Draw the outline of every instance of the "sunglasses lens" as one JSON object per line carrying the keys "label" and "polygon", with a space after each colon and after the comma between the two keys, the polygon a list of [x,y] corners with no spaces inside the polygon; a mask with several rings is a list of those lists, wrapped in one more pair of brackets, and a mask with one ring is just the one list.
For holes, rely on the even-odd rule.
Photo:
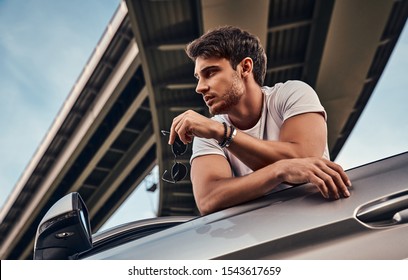
{"label": "sunglasses lens", "polygon": [[162,180],[166,181],[167,182],[171,182],[172,180],[171,176],[167,170],[166,169],[162,176]]}
{"label": "sunglasses lens", "polygon": [[175,181],[179,181],[184,179],[187,173],[187,167],[184,165],[180,163],[175,163],[172,168],[172,176],[174,180]]}
{"label": "sunglasses lens", "polygon": [[[174,159],[174,163],[171,170],[171,178],[168,178],[169,172],[168,174],[167,170],[163,173],[162,180],[169,183],[175,183],[184,179],[188,172],[187,168],[184,164],[177,162],[176,161],[177,156],[180,156],[184,154],[187,150],[188,145],[184,144],[177,135],[176,138],[174,142],[171,146],[172,147],[172,151],[175,157]],[[161,131],[163,135],[168,135],[171,133],[170,132],[163,130]]]}
{"label": "sunglasses lens", "polygon": [[186,152],[187,148],[187,145],[184,144],[179,138],[180,137],[176,137],[176,138],[172,146],[172,150],[175,155],[180,156],[178,155],[182,155]]}

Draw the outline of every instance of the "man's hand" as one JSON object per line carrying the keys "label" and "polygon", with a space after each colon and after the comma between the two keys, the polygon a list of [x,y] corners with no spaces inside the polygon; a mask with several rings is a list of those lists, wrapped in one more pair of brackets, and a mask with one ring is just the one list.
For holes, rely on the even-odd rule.
{"label": "man's hand", "polygon": [[218,141],[222,139],[224,131],[223,125],[216,121],[210,119],[192,110],[188,110],[173,119],[173,122],[170,131],[169,144],[172,144],[176,138],[176,135],[178,135],[181,141],[186,144],[192,142],[194,136],[208,139],[213,138]]}
{"label": "man's hand", "polygon": [[350,193],[347,188],[351,186],[349,178],[340,165],[322,158],[301,158],[297,159],[281,160],[271,165],[278,172],[278,176],[282,182],[286,182],[291,184],[312,183],[317,187],[325,198],[339,199],[341,194],[344,197],[349,197]]}

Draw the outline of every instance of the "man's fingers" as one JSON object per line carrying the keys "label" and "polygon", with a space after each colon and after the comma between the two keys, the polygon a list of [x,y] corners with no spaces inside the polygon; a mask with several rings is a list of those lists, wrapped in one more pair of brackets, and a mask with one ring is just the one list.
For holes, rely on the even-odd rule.
{"label": "man's fingers", "polygon": [[172,145],[174,142],[176,138],[177,134],[175,127],[177,124],[177,123],[176,119],[173,119],[173,122],[170,129],[170,134],[168,142],[169,145]]}
{"label": "man's fingers", "polygon": [[182,133],[181,132],[181,128],[184,122],[185,117],[184,116],[186,113],[187,112],[183,113],[174,118],[171,126],[169,139],[168,144],[172,145],[174,142],[177,136],[179,137],[182,142],[186,144]]}
{"label": "man's fingers", "polygon": [[318,169],[316,171],[316,175],[324,182],[325,188],[327,191],[329,196],[335,199],[340,198],[340,194],[345,197],[351,196],[348,190],[348,186],[350,182],[347,175],[340,166],[336,164],[329,161],[324,161],[317,164]]}
{"label": "man's fingers", "polygon": [[328,160],[325,160],[326,164],[332,169],[336,171],[341,177],[341,178],[345,185],[349,187],[351,186],[351,182],[347,175],[344,171],[342,167],[339,165],[335,163]]}
{"label": "man's fingers", "polygon": [[327,200],[330,196],[329,195],[328,187],[327,189],[325,182],[318,176],[315,175],[309,180],[311,184],[315,185],[319,190],[323,197],[325,197]]}
{"label": "man's fingers", "polygon": [[181,141],[185,144],[186,144],[190,143],[192,139],[189,132],[189,122],[187,119],[183,119],[176,125],[175,129]]}
{"label": "man's fingers", "polygon": [[333,180],[335,184],[339,189],[341,194],[345,197],[349,197],[350,193],[348,189],[351,185],[351,182],[347,175],[344,171],[342,167],[334,162],[326,161],[326,162],[331,170],[333,170],[332,175]]}

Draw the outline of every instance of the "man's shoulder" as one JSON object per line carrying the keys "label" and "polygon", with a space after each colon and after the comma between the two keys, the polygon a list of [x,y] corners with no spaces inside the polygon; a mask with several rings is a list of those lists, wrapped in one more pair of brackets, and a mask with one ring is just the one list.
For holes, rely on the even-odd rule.
{"label": "man's shoulder", "polygon": [[289,80],[284,83],[283,84],[284,87],[293,88],[311,88],[311,86],[305,82],[300,80]]}
{"label": "man's shoulder", "polygon": [[306,91],[310,91],[314,92],[313,88],[311,86],[304,82],[300,80],[289,80],[285,82],[276,83],[275,85],[271,86],[263,86],[262,89],[265,95],[270,97],[275,95],[276,96],[288,97],[288,95],[296,93],[303,93]]}
{"label": "man's shoulder", "polygon": [[272,92],[278,90],[282,88],[299,87],[310,87],[306,82],[299,80],[288,80],[286,81],[277,83],[271,86],[263,86],[262,89],[267,92]]}

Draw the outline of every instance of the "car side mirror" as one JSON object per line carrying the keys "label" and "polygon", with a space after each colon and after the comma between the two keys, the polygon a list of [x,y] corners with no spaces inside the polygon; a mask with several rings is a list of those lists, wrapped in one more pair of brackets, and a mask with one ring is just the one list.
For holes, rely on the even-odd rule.
{"label": "car side mirror", "polygon": [[72,259],[76,254],[92,248],[92,235],[86,206],[78,192],[74,192],[68,194],[60,199],[50,208],[41,221],[37,229],[34,248],[34,260],[50,260],[55,259],[59,260],[68,259]]}

